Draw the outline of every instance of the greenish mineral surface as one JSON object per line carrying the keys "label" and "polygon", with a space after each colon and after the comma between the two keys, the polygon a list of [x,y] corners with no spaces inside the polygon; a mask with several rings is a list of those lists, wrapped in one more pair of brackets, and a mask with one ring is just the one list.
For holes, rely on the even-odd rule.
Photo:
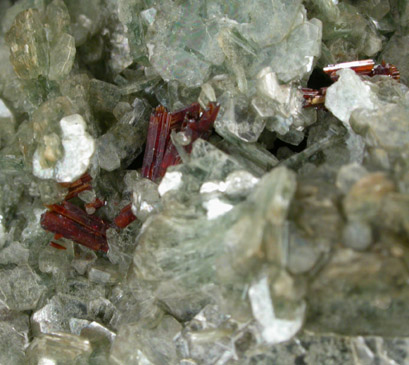
{"label": "greenish mineral surface", "polygon": [[[203,364],[386,365],[409,364],[409,94],[409,0],[34,0],[0,1],[0,364],[190,365]],[[143,176],[141,169],[152,109],[162,105],[172,112],[197,102],[204,108],[213,101],[221,107],[209,139],[196,139],[188,150],[190,136],[173,130],[169,138],[180,154],[180,164],[168,167],[163,178],[153,181]],[[94,227],[93,233],[107,238],[108,252],[94,251],[65,237],[56,237],[42,228],[42,216],[51,204],[60,204],[75,190],[72,205],[84,208],[84,214],[109,222],[103,232]],[[400,82],[387,75],[365,76],[347,68],[337,72],[337,81],[319,80],[325,65],[371,58],[396,65],[400,72]],[[327,87],[321,108],[303,108],[303,88]],[[113,223],[123,207],[136,220],[120,230]],[[84,187],[83,191],[75,191],[79,177]]]}

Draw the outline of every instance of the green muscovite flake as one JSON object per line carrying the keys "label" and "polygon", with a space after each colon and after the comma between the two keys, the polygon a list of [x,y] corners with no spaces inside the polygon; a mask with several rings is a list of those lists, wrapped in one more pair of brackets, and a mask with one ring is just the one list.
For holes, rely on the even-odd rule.
{"label": "green muscovite flake", "polygon": [[34,79],[40,76],[46,76],[48,72],[49,62],[49,48],[44,27],[41,21],[41,16],[39,11],[35,9],[28,9],[18,14],[15,19],[10,29],[6,35],[6,39],[11,51],[10,59],[16,73],[21,79]]}
{"label": "green muscovite flake", "polygon": [[63,33],[54,39],[52,45],[50,52],[50,67],[49,71],[48,76],[50,80],[55,80],[64,79],[70,72],[72,68],[74,62],[76,50],[75,45],[75,40],[69,33]]}
{"label": "green muscovite flake", "polygon": [[6,40],[10,48],[10,59],[16,73],[21,79],[36,79],[40,76],[48,77],[51,80],[59,80],[65,78],[71,70],[74,62],[76,51],[74,38],[70,34],[66,33],[70,24],[68,11],[64,4],[61,0],[54,0],[47,8],[47,15],[45,24],[43,21],[43,15],[36,9],[28,9],[18,14],[6,36]]}

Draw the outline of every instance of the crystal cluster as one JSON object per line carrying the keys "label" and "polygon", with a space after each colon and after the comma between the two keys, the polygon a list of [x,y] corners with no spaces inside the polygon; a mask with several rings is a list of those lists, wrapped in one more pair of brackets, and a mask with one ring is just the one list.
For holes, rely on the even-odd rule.
{"label": "crystal cluster", "polygon": [[250,0],[246,1],[100,0],[6,0],[0,2],[0,364],[190,364],[311,364],[409,364],[409,244],[409,65],[409,0]]}

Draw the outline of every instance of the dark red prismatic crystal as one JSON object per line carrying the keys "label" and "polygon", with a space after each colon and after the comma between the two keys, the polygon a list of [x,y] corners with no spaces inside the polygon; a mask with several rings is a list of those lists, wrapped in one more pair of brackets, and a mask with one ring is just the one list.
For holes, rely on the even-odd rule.
{"label": "dark red prismatic crystal", "polygon": [[69,200],[75,197],[80,193],[87,190],[92,190],[91,181],[92,181],[92,177],[87,173],[83,175],[77,180],[72,183],[61,183],[60,185],[69,189],[68,190],[65,200]]}
{"label": "dark red prismatic crystal", "polygon": [[114,221],[115,225],[119,228],[124,228],[126,227],[136,219],[136,216],[133,214],[132,209],[132,204],[129,204],[124,207],[116,217]]}
{"label": "dark red prismatic crystal", "polygon": [[[328,75],[333,82],[337,81],[339,77],[337,73],[339,70],[348,68],[354,70],[359,75],[372,77],[378,75],[388,76],[398,81],[400,80],[400,73],[396,66],[383,62],[377,65],[375,63],[371,58],[366,60],[362,60],[329,65],[323,69],[323,72]],[[319,109],[325,109],[325,96],[327,87],[323,87],[319,89],[303,88],[301,90],[303,94],[304,102],[303,107],[306,108],[313,107]]]}
{"label": "dark red prismatic crystal", "polygon": [[[220,106],[215,103],[210,103],[204,111],[197,102],[185,108],[172,113],[169,113],[164,106],[158,106],[150,118],[147,142],[142,169],[142,176],[155,181],[164,175],[168,167],[180,163],[180,156],[170,137],[172,131],[183,132],[189,142],[184,148],[186,152],[190,152],[194,141],[199,138],[207,139],[211,134],[211,129],[217,116]],[[80,192],[92,189],[90,175],[86,174],[72,184],[63,184],[69,190],[62,204],[56,204],[48,206],[49,210],[41,216],[41,225],[45,230],[55,233],[55,240],[65,237],[94,250],[108,252],[108,246],[106,236],[106,230],[111,227],[123,229],[137,218],[132,212],[131,203],[124,207],[114,220],[114,224],[109,224],[94,215],[86,214],[92,212],[104,205],[104,201],[97,198],[92,202],[85,205],[88,212],[67,201],[76,197]],[[60,249],[65,249],[59,243],[52,241],[51,246]]]}
{"label": "dark red prismatic crystal", "polygon": [[215,103],[209,103],[207,108],[203,110],[198,103],[194,103],[183,109],[170,113],[162,106],[158,106],[155,110],[150,119],[147,141],[142,169],[142,176],[155,181],[164,176],[168,167],[180,163],[181,159],[176,148],[171,140],[170,136],[172,131],[183,132],[189,141],[188,145],[184,147],[189,153],[193,143],[196,139],[201,138],[207,139],[211,133],[211,129],[217,116],[220,106]]}
{"label": "dark red prismatic crystal", "polygon": [[[80,208],[73,204],[67,201],[64,201],[60,204],[55,204],[48,206],[49,210],[42,215],[41,220],[41,226],[46,230],[56,234],[56,239],[63,237],[70,239],[87,247],[96,250],[107,252],[108,250],[108,246],[106,236],[106,230],[112,226],[96,216],[88,214]],[[53,242],[55,248],[55,245],[60,245]]]}
{"label": "dark red prismatic crystal", "polygon": [[337,71],[342,69],[349,68],[353,70],[358,74],[364,76],[364,75],[369,76],[382,75],[389,76],[397,80],[400,80],[400,74],[398,70],[394,65],[387,63],[383,62],[379,65],[376,65],[374,60],[370,59],[366,59],[368,60],[363,60],[348,62],[341,63],[333,65],[329,65],[322,70],[330,76],[333,81],[336,81],[338,78]]}

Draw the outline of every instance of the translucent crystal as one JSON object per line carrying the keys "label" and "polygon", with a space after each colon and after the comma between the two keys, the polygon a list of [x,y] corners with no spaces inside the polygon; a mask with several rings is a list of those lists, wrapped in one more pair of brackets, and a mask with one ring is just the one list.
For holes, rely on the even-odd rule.
{"label": "translucent crystal", "polygon": [[264,1],[262,2],[254,1],[247,3],[245,7],[237,7],[237,16],[236,20],[243,23],[238,27],[240,31],[262,47],[279,42],[289,33],[296,21],[296,18],[302,6],[299,0],[286,1],[280,0],[274,1]]}
{"label": "translucent crystal", "polygon": [[286,134],[289,130],[290,126],[298,120],[301,115],[302,111],[301,95],[298,89],[289,85],[281,85],[278,81],[276,73],[269,67],[262,70],[257,76],[258,80],[257,84],[259,95],[252,100],[252,105],[261,118],[266,118],[266,128],[269,130],[278,132],[280,134]]}
{"label": "translucent crystal", "polygon": [[5,320],[0,321],[0,361],[4,363],[24,363],[24,357],[25,349],[28,344],[27,340],[28,340],[29,323],[28,316],[22,314],[19,316],[10,316]]}
{"label": "translucent crystal", "polygon": [[17,310],[31,310],[35,308],[46,287],[42,285],[40,277],[27,265],[21,265],[23,266],[18,266],[13,269],[4,270],[0,272],[0,279],[2,283],[2,289],[0,299],[5,302],[10,309]]}
{"label": "translucent crystal", "polygon": [[[408,1],[354,0],[145,1],[137,0],[3,0],[0,9],[0,363],[120,365],[277,364],[405,364],[409,362],[407,318],[409,250],[409,150],[408,119],[409,97],[407,64],[409,17]],[[39,218],[53,205],[73,205],[85,211],[92,222],[102,218],[110,228],[100,233],[107,252],[97,252],[44,230]],[[180,158],[153,182],[141,176],[141,156],[145,145],[148,154],[163,145],[174,146]],[[172,131],[147,134],[150,113],[161,104],[177,118],[179,110],[190,109],[183,118],[169,121]],[[209,129],[201,140],[195,104],[205,109],[209,102],[221,109],[214,129]],[[327,75],[340,61],[351,61],[359,67]],[[62,217],[58,221],[76,232],[85,226]],[[169,136],[156,144],[154,136]],[[72,181],[86,172],[81,182]],[[317,91],[319,98],[307,99]]]}
{"label": "translucent crystal", "polygon": [[88,277],[91,282],[93,282],[103,284],[113,284],[118,280],[118,276],[116,272],[113,267],[109,267],[108,265],[100,266],[96,265],[98,264],[93,264],[93,265],[88,272]]}
{"label": "translucent crystal", "polygon": [[220,100],[222,104],[221,109],[215,123],[215,129],[223,134],[223,131],[227,132],[240,139],[247,142],[255,142],[258,138],[263,130],[265,124],[263,120],[255,118],[254,114],[250,112],[247,98],[243,95],[234,96],[228,93],[221,96]]}
{"label": "translucent crystal", "polygon": [[47,76],[49,64],[49,50],[44,27],[41,21],[41,15],[37,9],[28,9],[18,14],[12,26],[8,32],[6,40],[10,47],[11,54],[10,59],[16,73],[21,79],[34,79],[41,75]]}
{"label": "translucent crystal", "polygon": [[305,22],[294,29],[286,40],[273,47],[268,51],[272,57],[270,63],[271,68],[276,72],[280,80],[287,82],[296,79],[301,79],[307,73],[311,72],[314,64],[314,59],[320,55],[320,48],[322,28],[322,23],[317,19],[312,19],[311,21]]}
{"label": "translucent crystal", "polygon": [[31,365],[50,362],[66,365],[76,363],[83,364],[87,363],[92,352],[92,348],[88,340],[78,336],[66,333],[57,333],[40,336],[34,339],[27,350],[26,355],[26,362]]}
{"label": "translucent crystal", "polygon": [[[49,246],[50,247],[46,247],[40,252],[38,266],[39,264],[39,270],[44,273],[48,273],[56,275],[60,275],[62,276],[67,275],[70,265],[70,257],[69,253],[65,250],[57,250]],[[67,245],[69,249],[69,245],[67,244]]]}
{"label": "translucent crystal", "polygon": [[0,264],[6,265],[7,264],[19,264],[28,263],[29,255],[29,250],[18,242],[12,242],[11,244],[4,248],[0,251]]}
{"label": "translucent crystal", "polygon": [[158,324],[152,324],[152,326],[145,328],[136,324],[129,324],[123,327],[119,333],[113,345],[110,360],[116,364],[127,364],[138,361],[138,363],[143,359],[148,360],[140,363],[146,364],[167,363],[175,363],[177,360],[175,348],[173,344],[173,339],[182,328],[181,324],[171,316],[166,315]]}
{"label": "translucent crystal", "polygon": [[70,72],[72,68],[74,62],[76,50],[75,46],[75,42],[74,38],[70,35],[66,33],[62,33],[58,38],[53,41],[54,45],[50,51],[50,67],[49,71],[48,76],[50,80],[57,80],[65,78]]}
{"label": "translucent crystal", "polygon": [[161,206],[160,198],[157,185],[151,181],[147,179],[142,179],[134,185],[133,190],[134,190],[132,198],[133,200],[132,210],[136,217],[143,222],[152,214],[157,212]]}
{"label": "translucent crystal", "polygon": [[16,3],[15,2],[12,6],[8,7],[6,11],[2,20],[2,30],[5,34],[11,27],[14,20],[19,13],[30,8],[35,8],[41,11],[45,9],[45,4],[44,0],[23,0]]}
{"label": "translucent crystal", "polygon": [[147,131],[148,117],[149,109],[143,100],[136,98],[132,104],[133,108],[129,111],[123,114],[119,122],[109,129],[106,133],[99,137],[98,142],[97,149],[99,165],[105,170],[110,171],[118,169],[122,164],[126,166],[134,160],[134,158],[142,152],[142,147],[145,142]]}
{"label": "translucent crystal", "polygon": [[31,319],[33,330],[36,335],[43,334],[68,331],[69,327],[69,321],[71,317],[80,318],[86,316],[86,311],[81,302],[72,297],[61,295],[53,296],[47,305],[38,310],[32,315]]}
{"label": "translucent crystal", "polygon": [[[212,364],[218,362],[223,364],[234,358],[235,354],[234,342],[229,338],[237,329],[237,324],[229,320],[228,316],[222,314],[217,306],[212,305],[208,305],[190,321],[180,333],[175,337],[174,341],[178,351],[179,356],[184,359],[184,363],[189,364],[189,360],[195,363]],[[217,341],[212,340],[217,337]]]}
{"label": "translucent crystal", "polygon": [[355,109],[362,108],[370,110],[375,109],[376,97],[369,86],[363,81],[360,78],[355,72],[349,69],[344,69],[339,71],[340,76],[337,82],[335,83],[327,89],[325,101],[325,106],[338,118],[347,125],[348,125],[351,114]]}

